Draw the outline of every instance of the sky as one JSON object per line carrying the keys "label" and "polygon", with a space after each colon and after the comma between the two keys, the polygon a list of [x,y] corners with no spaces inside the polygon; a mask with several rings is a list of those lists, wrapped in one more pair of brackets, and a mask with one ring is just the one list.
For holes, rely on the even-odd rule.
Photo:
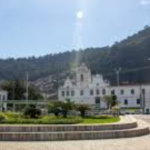
{"label": "sky", "polygon": [[135,33],[144,28],[145,25],[150,25],[150,0],[0,0],[0,58],[15,57],[41,56],[47,54],[52,54],[66,51],[76,49],[91,47],[101,47],[109,45],[111,46],[114,42],[119,41]]}

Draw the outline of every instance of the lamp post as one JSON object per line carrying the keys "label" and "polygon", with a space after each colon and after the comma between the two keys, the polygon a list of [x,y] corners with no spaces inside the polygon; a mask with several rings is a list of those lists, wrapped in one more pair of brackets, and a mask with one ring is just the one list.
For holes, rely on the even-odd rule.
{"label": "lamp post", "polygon": [[30,73],[26,72],[26,102],[28,107],[28,103],[29,91],[29,86],[28,82],[29,78],[29,74]]}
{"label": "lamp post", "polygon": [[[119,89],[120,83],[120,74],[121,68],[117,68],[119,69],[115,69],[116,77],[117,85]],[[119,114],[119,101],[117,97],[117,101],[118,111],[118,116]]]}

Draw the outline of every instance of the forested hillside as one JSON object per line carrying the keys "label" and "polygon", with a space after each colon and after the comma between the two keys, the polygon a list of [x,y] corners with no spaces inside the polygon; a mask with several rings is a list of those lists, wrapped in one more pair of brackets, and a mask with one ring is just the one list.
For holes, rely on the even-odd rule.
{"label": "forested hillside", "polygon": [[[148,60],[150,57],[150,27],[145,27],[143,30],[134,35],[129,37],[121,42],[115,43],[112,47],[94,48],[88,48],[84,50],[76,51],[68,51],[63,53],[55,54],[51,54],[43,56],[36,58],[35,57],[14,59],[13,58],[5,59],[0,59],[0,80],[8,80],[21,79],[25,79],[25,74],[28,70],[30,76],[30,80],[34,81],[38,79],[50,76],[57,80],[62,78],[69,74],[70,70],[74,67],[84,61],[92,71],[95,75],[97,73],[101,73],[114,84],[116,83],[115,69],[121,68],[120,76],[121,80],[121,83],[130,82],[130,83],[145,82],[150,81],[150,61]],[[146,69],[142,68],[146,66]]]}

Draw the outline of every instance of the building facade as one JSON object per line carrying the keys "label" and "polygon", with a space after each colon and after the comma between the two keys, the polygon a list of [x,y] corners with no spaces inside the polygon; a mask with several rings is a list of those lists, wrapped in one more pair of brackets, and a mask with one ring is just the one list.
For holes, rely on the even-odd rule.
{"label": "building facade", "polygon": [[8,96],[8,92],[3,90],[0,90],[0,111],[4,111],[7,110],[7,103],[4,102],[7,102]]}
{"label": "building facade", "polygon": [[146,113],[150,113],[150,85],[134,85],[114,86],[110,86],[109,82],[103,79],[103,76],[98,74],[96,75],[92,75],[90,70],[89,70],[85,64],[82,64],[81,66],[76,69],[76,75],[75,79],[71,80],[70,78],[67,78],[63,86],[59,87],[58,96],[58,97],[60,101],[64,101],[66,99],[70,99],[76,103],[83,103],[87,104],[94,105],[102,109],[106,108],[106,104],[102,100],[105,95],[115,95],[117,96],[117,100],[120,108],[137,108],[141,109]]}

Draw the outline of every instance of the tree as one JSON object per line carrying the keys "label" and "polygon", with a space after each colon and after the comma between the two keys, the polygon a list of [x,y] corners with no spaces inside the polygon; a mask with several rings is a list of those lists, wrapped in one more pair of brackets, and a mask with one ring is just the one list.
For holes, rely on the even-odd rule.
{"label": "tree", "polygon": [[7,92],[8,90],[8,100],[21,100],[25,99],[25,94],[26,88],[25,90],[24,82],[22,81],[16,80],[14,81],[7,81],[2,84],[2,89],[6,90]]}
{"label": "tree", "polygon": [[113,107],[118,105],[117,102],[117,96],[113,94],[112,97],[112,101],[113,99],[111,107]]}
{"label": "tree", "polygon": [[57,117],[60,115],[61,111],[61,102],[57,101],[56,102],[52,102],[47,105],[48,109],[48,111],[51,113],[55,113],[53,114]]}
{"label": "tree", "polygon": [[67,99],[64,101],[60,101],[49,103],[48,106],[49,112],[55,113],[53,114],[58,117],[60,113],[62,114],[64,118],[67,118],[68,114],[68,112],[74,108],[75,106],[75,104],[71,101],[69,100],[71,99]]}
{"label": "tree", "polygon": [[42,100],[43,98],[43,97],[39,91],[37,91],[39,90],[32,86],[29,86],[29,100]]}
{"label": "tree", "polygon": [[75,106],[74,101],[73,103],[70,99],[66,99],[64,102],[60,102],[60,105],[62,113],[64,118],[67,118],[68,114],[69,111],[72,110]]}
{"label": "tree", "polygon": [[[25,83],[24,81],[16,80],[14,81],[7,81],[2,84],[2,89],[6,90],[7,92],[8,90],[8,100],[24,100],[25,98],[26,89],[25,87]],[[39,100],[43,99],[43,97],[38,90],[39,89],[34,88],[36,87],[30,86],[29,87],[29,99],[32,100]]]}
{"label": "tree", "polygon": [[38,109],[33,105],[29,106],[24,110],[23,116],[24,115],[26,117],[32,118],[36,119],[39,118],[39,117],[42,113],[40,109]]}
{"label": "tree", "polygon": [[111,109],[113,105],[113,100],[112,95],[107,95],[102,98],[104,99],[102,99],[107,106],[107,109]]}
{"label": "tree", "polygon": [[77,104],[76,108],[80,113],[81,117],[85,117],[85,112],[88,110],[90,110],[90,106],[86,104]]}

